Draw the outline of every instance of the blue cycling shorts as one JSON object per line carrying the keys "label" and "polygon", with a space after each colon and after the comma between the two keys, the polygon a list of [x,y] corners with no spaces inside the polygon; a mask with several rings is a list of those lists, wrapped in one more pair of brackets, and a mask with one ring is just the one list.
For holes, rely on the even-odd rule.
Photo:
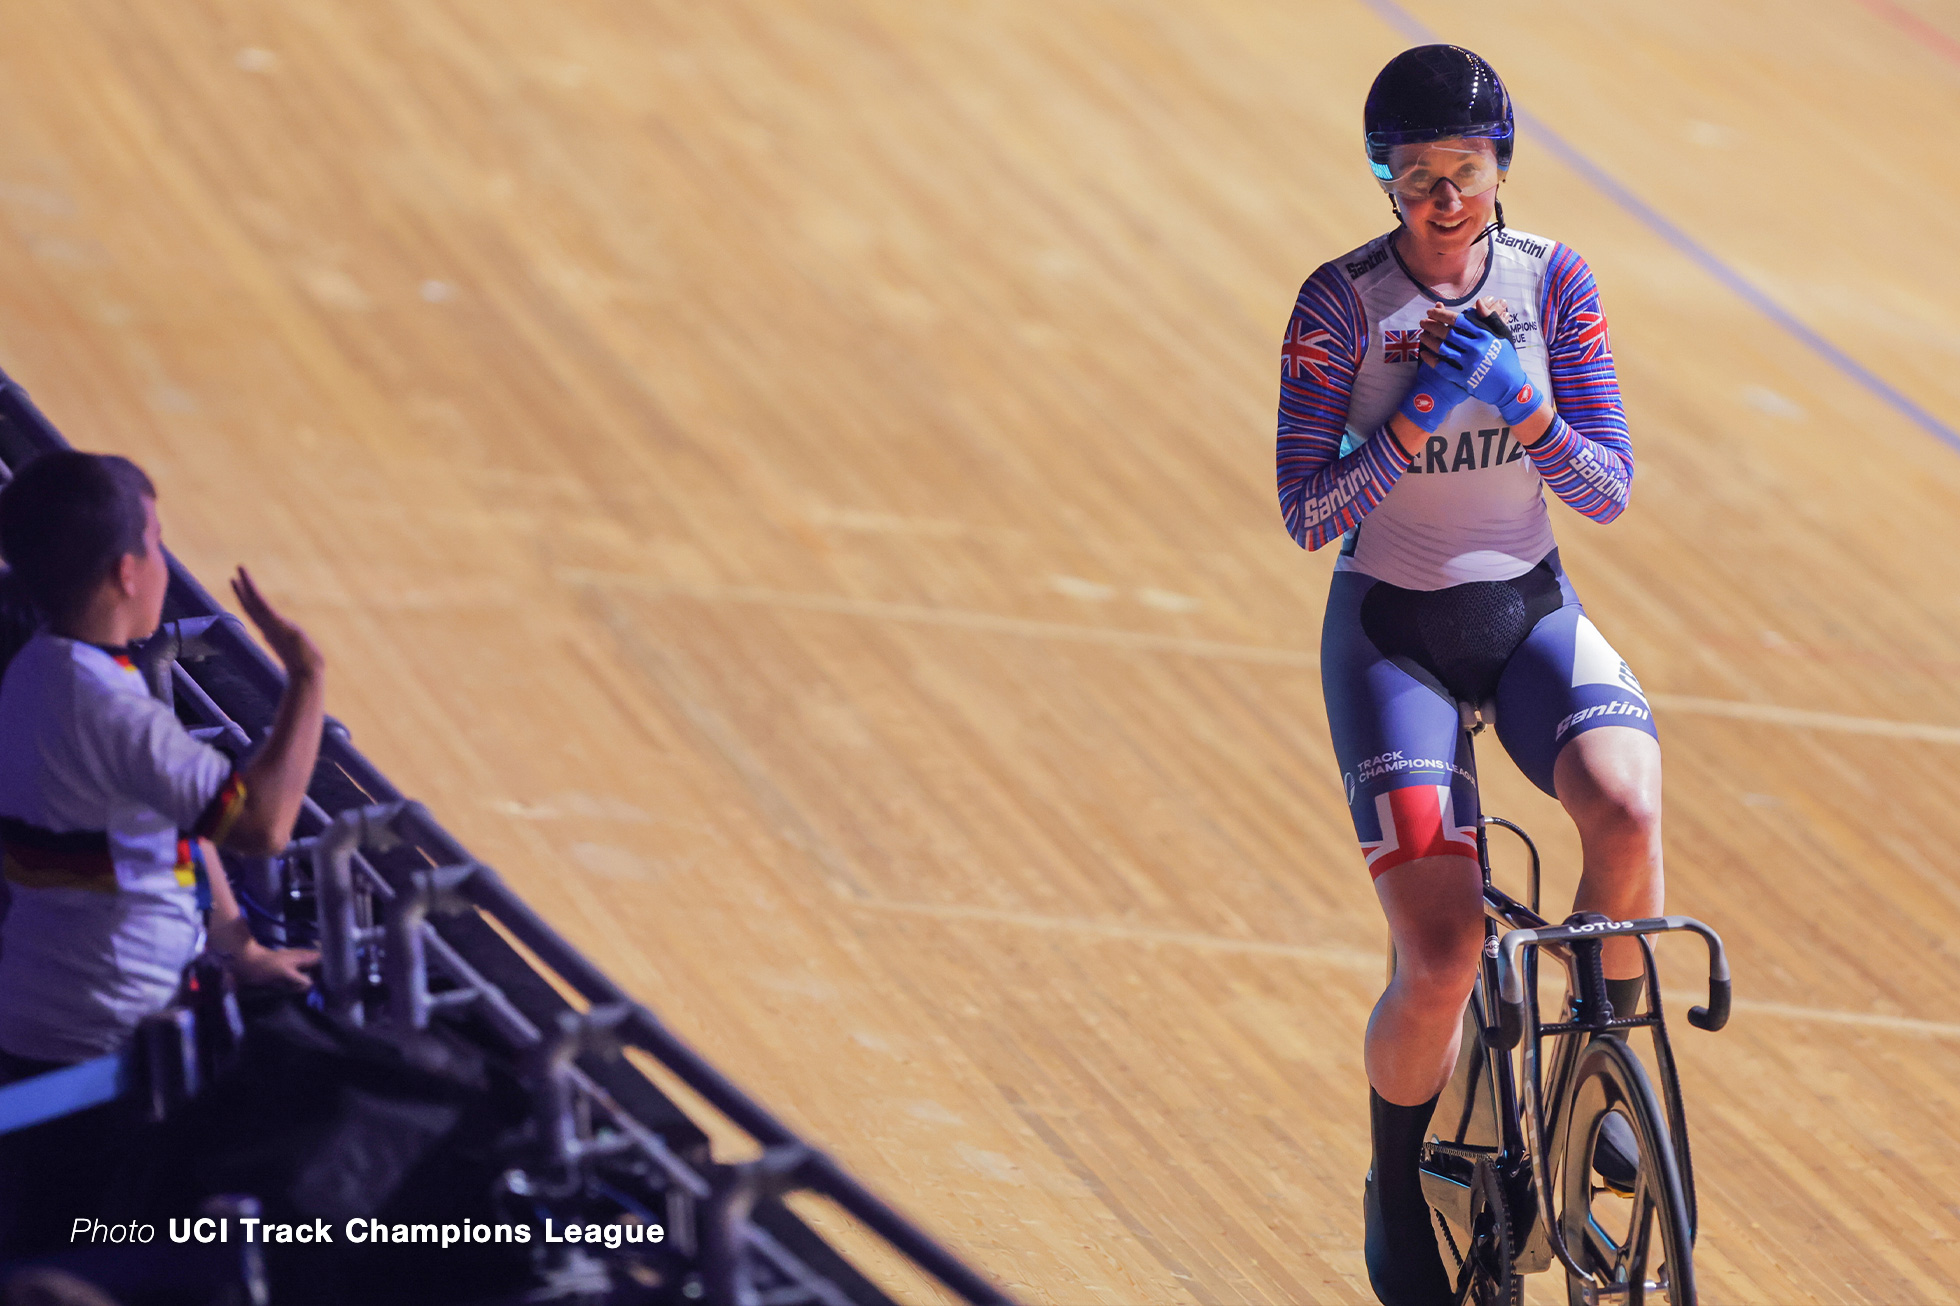
{"label": "blue cycling shorts", "polygon": [[1527,575],[1504,582],[1474,582],[1435,591],[1406,590],[1349,569],[1334,573],[1323,630],[1320,667],[1331,732],[1350,811],[1372,877],[1416,858],[1450,854],[1475,857],[1480,806],[1473,760],[1464,741],[1458,701],[1480,705],[1515,764],[1541,789],[1554,796],[1554,763],[1565,743],[1589,730],[1611,726],[1636,728],[1658,738],[1651,708],[1631,669],[1588,619],[1553,552]]}

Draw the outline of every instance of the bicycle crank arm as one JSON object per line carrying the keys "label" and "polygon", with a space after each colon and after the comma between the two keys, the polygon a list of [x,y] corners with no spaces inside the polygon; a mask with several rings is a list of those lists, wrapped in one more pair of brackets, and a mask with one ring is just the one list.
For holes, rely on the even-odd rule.
{"label": "bicycle crank arm", "polygon": [[1727,1023],[1731,1006],[1731,975],[1719,934],[1702,922],[1682,915],[1625,921],[1595,921],[1579,924],[1507,931],[1502,937],[1498,959],[1499,981],[1499,1046],[1507,1050],[1515,1047],[1524,1033],[1524,977],[1517,958],[1524,948],[1611,937],[1653,934],[1686,930],[1700,935],[1709,947],[1709,1000],[1707,1006],[1695,1006],[1687,1013],[1690,1024],[1707,1031],[1718,1031]]}

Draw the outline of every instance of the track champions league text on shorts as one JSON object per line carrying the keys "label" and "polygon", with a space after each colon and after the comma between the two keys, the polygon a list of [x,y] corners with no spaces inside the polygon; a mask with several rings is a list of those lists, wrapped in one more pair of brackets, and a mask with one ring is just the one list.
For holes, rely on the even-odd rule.
{"label": "track champions league text on shorts", "polygon": [[405,1222],[356,1217],[337,1222],[322,1219],[288,1222],[236,1216],[199,1216],[167,1219],[162,1226],[141,1220],[112,1223],[86,1217],[75,1218],[70,1233],[70,1244],[146,1246],[162,1238],[174,1243],[238,1243],[266,1245],[415,1245],[445,1248],[487,1244],[588,1244],[616,1250],[625,1245],[664,1243],[666,1232],[661,1224],[616,1222],[559,1224],[548,1218],[540,1222],[491,1223],[466,1219],[459,1222]]}

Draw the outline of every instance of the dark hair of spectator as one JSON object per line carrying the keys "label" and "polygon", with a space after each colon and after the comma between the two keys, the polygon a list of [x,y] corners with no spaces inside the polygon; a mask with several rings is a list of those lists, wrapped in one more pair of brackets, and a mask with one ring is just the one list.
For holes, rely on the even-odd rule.
{"label": "dark hair of spectator", "polygon": [[59,623],[79,613],[100,584],[127,554],[144,555],[145,499],[155,499],[154,484],[138,466],[124,457],[63,450],[46,453],[26,463],[0,491],[0,553],[10,566],[10,579],[47,619]]}

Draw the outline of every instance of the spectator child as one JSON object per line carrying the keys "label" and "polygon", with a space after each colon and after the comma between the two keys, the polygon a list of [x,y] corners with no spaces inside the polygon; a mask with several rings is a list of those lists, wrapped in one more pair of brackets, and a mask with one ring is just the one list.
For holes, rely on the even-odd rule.
{"label": "spectator child", "polygon": [[[272,610],[241,567],[233,592],[289,674],[269,739],[242,767],[188,733],[170,709],[153,697],[127,651],[159,626],[168,579],[153,484],[135,464],[118,457],[61,450],[33,460],[0,493],[0,553],[45,623],[13,657],[0,681],[0,866],[12,899],[0,928],[0,1083],[103,1055],[123,1047],[140,1021],[170,1004],[189,961],[208,943],[242,980],[305,987],[312,951],[265,948],[253,939],[210,845],[268,856],[287,845],[316,759],[323,723],[323,659],[304,633]],[[0,1141],[14,1179],[54,1132],[74,1136],[81,1120],[72,1117]],[[200,909],[200,883],[208,888],[208,923]]]}

